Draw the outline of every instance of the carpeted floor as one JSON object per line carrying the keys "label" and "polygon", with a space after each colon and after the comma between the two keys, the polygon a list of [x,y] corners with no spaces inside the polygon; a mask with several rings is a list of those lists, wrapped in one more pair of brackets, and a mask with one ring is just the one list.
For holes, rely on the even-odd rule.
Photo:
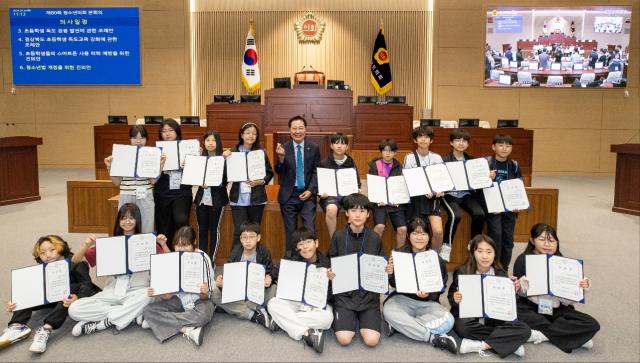
{"label": "carpeted floor", "polygon": [[[526,344],[526,358],[511,356],[507,360],[528,361],[640,361],[639,294],[640,266],[639,262],[640,218],[611,212],[613,197],[613,177],[534,177],[533,185],[560,188],[559,219],[558,230],[563,253],[567,256],[585,259],[585,274],[592,279],[593,286],[586,298],[586,304],[577,308],[592,315],[600,322],[602,329],[594,339],[595,345],[591,351],[580,349],[569,356],[547,343],[539,345]],[[30,339],[0,351],[0,361],[262,361],[475,361],[482,359],[476,354],[455,357],[397,334],[389,338],[383,337],[380,345],[373,349],[367,348],[358,340],[349,347],[340,347],[331,332],[327,336],[324,353],[320,355],[291,339],[282,331],[272,334],[250,322],[236,320],[224,314],[216,314],[212,322],[207,328],[203,345],[197,348],[180,336],[160,345],[150,332],[133,325],[116,335],[109,331],[75,339],[70,333],[73,322],[69,321],[58,331],[54,332],[44,355],[36,355],[29,352]],[[30,252],[34,242],[39,236],[53,233],[62,235],[75,249],[86,238],[85,234],[67,234],[66,179],[93,179],[93,171],[88,169],[41,169],[40,174],[42,201],[0,207],[0,242],[4,249],[0,256],[0,272],[4,278],[0,279],[0,300],[3,304],[10,299],[10,269],[33,264]],[[10,318],[10,313],[0,312],[0,326],[4,327]],[[36,315],[29,325],[35,330],[41,323]],[[514,258],[524,249],[524,244],[516,244]],[[497,356],[482,358],[483,361],[500,361]]]}

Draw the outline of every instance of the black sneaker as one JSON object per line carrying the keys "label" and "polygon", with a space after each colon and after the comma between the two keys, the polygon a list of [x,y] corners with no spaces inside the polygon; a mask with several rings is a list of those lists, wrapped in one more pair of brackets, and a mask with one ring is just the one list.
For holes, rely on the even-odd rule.
{"label": "black sneaker", "polygon": [[396,330],[390,325],[392,324],[387,323],[387,327],[386,334],[387,337],[390,337],[396,333]]}
{"label": "black sneaker", "polygon": [[271,320],[267,312],[262,310],[263,309],[256,309],[250,321],[263,326],[268,329],[270,328],[270,324]]}
{"label": "black sneaker", "polygon": [[324,331],[319,329],[309,329],[306,336],[305,334],[302,338],[306,345],[313,348],[316,352],[321,353],[323,352],[324,342]]}
{"label": "black sneaker", "polygon": [[454,354],[457,354],[457,344],[454,338],[450,336],[446,335],[436,335],[431,342],[433,346],[442,350],[446,350]]}

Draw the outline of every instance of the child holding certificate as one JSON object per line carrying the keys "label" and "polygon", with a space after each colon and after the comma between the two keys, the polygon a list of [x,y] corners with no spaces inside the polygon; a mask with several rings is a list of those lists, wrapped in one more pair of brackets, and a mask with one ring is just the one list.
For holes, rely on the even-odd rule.
{"label": "child holding certificate", "polygon": [[[8,325],[0,338],[0,349],[27,338],[32,331],[27,325],[33,311],[48,308],[53,309],[44,317],[44,324],[37,329],[32,343],[29,350],[35,353],[45,353],[46,345],[52,331],[58,329],[64,322],[68,315],[68,307],[79,298],[88,297],[101,290],[92,283],[89,273],[89,268],[85,262],[70,263],[69,269],[70,295],[61,302],[47,304],[30,308],[23,309],[11,300],[7,304],[7,311],[14,313]],[[40,238],[33,247],[32,254],[38,264],[50,263],[64,259],[71,259],[72,254],[68,245],[61,237],[54,235],[48,235]]]}
{"label": "child holding certificate", "polygon": [[[173,236],[176,230],[183,226],[188,225],[189,221],[189,215],[193,198],[191,185],[181,185],[182,171],[179,169],[163,171],[154,189],[155,209],[155,223],[157,232],[166,236],[169,241],[173,241]],[[173,119],[167,117],[160,126],[159,131],[159,141],[181,141],[181,129],[179,124]]]}
{"label": "child holding certificate", "polygon": [[[214,314],[215,306],[209,297],[209,288],[210,284],[209,277],[213,275],[213,269],[209,256],[205,253],[205,267],[208,279],[201,284],[199,294],[183,292],[175,294],[162,294],[155,301],[144,308],[143,315],[142,327],[151,329],[158,340],[163,342],[180,333],[197,346],[202,345],[203,335],[203,327],[210,322]],[[184,226],[176,232],[173,243],[174,251],[179,252],[204,252],[197,248],[195,231],[189,226]],[[152,297],[155,291],[150,286],[147,290],[148,296]]]}
{"label": "child holding certificate", "polygon": [[[487,233],[495,242],[497,246],[497,256],[499,261],[506,271],[508,270],[512,255],[512,250],[514,246],[513,238],[517,216],[517,210],[500,213],[486,213]],[[494,136],[492,146],[495,156],[489,158],[489,166],[491,170],[491,176],[494,181],[498,183],[508,179],[522,178],[521,171],[517,162],[509,157],[513,148],[513,138],[509,135],[498,134]]]}
{"label": "child holding certificate", "polygon": [[[428,222],[431,227],[431,239],[432,247],[435,251],[439,252],[443,239],[443,230],[440,206],[444,193],[440,192],[433,194],[430,192],[425,195],[412,197],[410,206],[407,214],[410,219],[417,218],[421,218]],[[412,133],[413,142],[417,145],[417,149],[405,156],[404,163],[404,168],[411,168],[424,167],[435,164],[443,163],[443,159],[440,155],[429,150],[430,146],[434,139],[434,132],[431,127],[423,126],[414,129]]]}
{"label": "child holding certificate", "polygon": [[[531,337],[531,329],[525,324],[518,321],[507,322],[488,318],[460,318],[460,305],[464,298],[463,294],[458,289],[460,275],[479,274],[508,277],[496,256],[496,244],[491,238],[485,235],[476,235],[469,243],[469,255],[466,263],[457,268],[454,272],[451,284],[448,291],[448,298],[451,308],[451,312],[455,318],[454,330],[462,339],[459,350],[460,354],[476,352],[482,356],[486,355],[486,350],[492,350],[502,358],[512,354],[523,357],[525,353],[523,344]],[[520,286],[516,279],[514,293]]]}
{"label": "child holding certificate", "polygon": [[[275,331],[277,327],[283,328],[293,340],[303,340],[306,345],[315,349],[318,353],[322,353],[324,344],[324,332],[330,328],[333,321],[333,311],[331,306],[327,304],[324,308],[315,307],[301,302],[282,299],[277,296],[268,301],[268,310],[272,320],[270,328]],[[293,238],[296,242],[296,253],[289,260],[302,262],[327,269],[327,276],[330,280],[333,276],[330,270],[330,260],[317,250],[319,242],[314,233],[305,227],[301,227],[294,232]],[[275,267],[273,277],[277,285],[279,268]]]}
{"label": "child holding certificate", "polygon": [[[518,318],[531,327],[532,331],[530,342],[538,344],[547,340],[566,353],[571,353],[573,349],[582,348],[589,349],[593,347],[593,338],[600,328],[599,323],[591,316],[576,310],[573,305],[575,301],[548,295],[527,296],[526,292],[529,285],[529,280],[526,276],[526,255],[538,254],[561,256],[558,237],[554,228],[546,224],[536,224],[531,229],[530,239],[525,250],[516,260],[514,264],[514,275],[520,279],[522,288],[519,292],[518,309]],[[591,284],[589,279],[583,278],[579,283],[580,288],[588,290]]]}
{"label": "child holding certificate", "polygon": [[[111,179],[114,185],[119,186],[120,189],[118,209],[126,203],[135,203],[139,208],[142,216],[141,229],[142,233],[150,233],[155,231],[154,225],[155,207],[153,192],[153,186],[158,179],[156,178],[150,178],[122,177],[112,176]],[[133,125],[129,131],[131,145],[136,146],[145,146],[148,138],[147,130],[141,125]],[[113,156],[109,156],[103,160],[109,172],[113,160]]]}
{"label": "child holding certificate", "polygon": [[[210,186],[204,185],[199,187],[194,200],[199,231],[199,250],[207,252],[214,262],[217,252],[220,235],[219,231],[224,207],[229,201],[226,188],[226,176],[223,170],[223,175],[222,184],[218,186]],[[220,136],[218,132],[214,130],[208,130],[204,136],[204,149],[202,153],[203,156],[221,156],[223,148]]]}
{"label": "child holding certificate", "polygon": [[[446,334],[453,328],[454,319],[448,309],[438,303],[442,291],[428,293],[419,289],[415,294],[407,293],[399,293],[395,289],[383,304],[383,315],[389,326],[389,336],[397,330],[409,338],[430,343],[435,347],[449,351],[453,354],[457,354],[457,344],[454,338]],[[430,245],[427,225],[422,219],[416,218],[408,225],[408,242],[402,247],[395,250],[412,255],[430,250]],[[440,274],[441,274],[443,292],[448,276],[445,261],[436,255]],[[396,288],[396,274],[391,274],[389,283]],[[390,257],[390,264],[394,264],[393,257]]]}
{"label": "child holding certificate", "polygon": [[[396,232],[396,246],[400,247],[405,244],[407,231],[404,205],[394,205],[378,204],[374,209],[373,213],[374,223],[374,231],[382,238],[386,223],[387,214]],[[369,163],[369,169],[368,174],[386,177],[397,176],[402,176],[402,166],[395,158],[398,146],[394,139],[383,139],[379,145],[378,148],[381,153],[381,157],[373,159]]]}
{"label": "child holding certificate", "polygon": [[[245,182],[233,182],[229,195],[234,227],[232,247],[240,246],[240,226],[245,222],[254,222],[260,225],[262,220],[263,213],[267,200],[265,185],[269,183],[273,177],[274,173],[268,157],[265,151],[265,165],[266,175],[263,179],[253,180],[249,180]],[[231,152],[248,152],[261,149],[259,138],[259,130],[257,125],[251,122],[247,122],[240,127],[237,145],[224,153],[225,157],[229,156]]]}
{"label": "child holding certificate", "polygon": [[[471,216],[471,233],[470,237],[481,234],[484,226],[485,213],[476,191],[472,190],[448,191],[444,197],[445,205],[445,210],[448,217],[444,229],[444,242],[451,246],[454,239],[457,228],[461,218],[461,208]],[[452,149],[451,153],[443,157],[443,162],[452,162],[469,160],[474,158],[465,152],[469,145],[470,137],[469,133],[460,129],[455,129],[450,133],[449,138]]]}
{"label": "child holding certificate", "polygon": [[260,231],[260,226],[255,222],[245,222],[240,227],[240,245],[234,246],[226,263],[243,262],[252,262],[264,266],[265,273],[264,284],[264,304],[260,305],[250,301],[239,301],[226,303],[222,303],[223,296],[222,291],[224,284],[230,284],[237,283],[237,281],[223,281],[223,275],[216,276],[215,281],[215,287],[212,291],[212,299],[215,305],[229,314],[233,315],[241,319],[245,319],[268,328],[271,324],[270,318],[265,307],[267,302],[276,295],[276,290],[272,283],[272,278],[271,276],[273,265],[271,254],[267,248],[259,243],[261,238]]}
{"label": "child holding certificate", "polygon": [[[357,167],[352,157],[347,154],[348,146],[348,137],[342,133],[337,133],[330,136],[330,147],[332,151],[325,159],[320,162],[320,168],[324,168],[337,170],[345,168],[355,168],[356,172],[356,176],[358,176]],[[332,237],[336,229],[338,211],[341,207],[343,196],[330,196],[324,193],[320,197],[320,205],[325,213],[325,220],[330,237]],[[361,184],[359,177],[357,180],[359,190]]]}
{"label": "child holding certificate", "polygon": [[[381,327],[380,300],[379,294],[362,290],[356,290],[333,295],[334,319],[333,328],[339,343],[344,346],[349,345],[355,336],[357,326],[365,344],[371,347],[375,346],[379,343]],[[373,207],[367,197],[361,194],[355,193],[344,198],[343,205],[347,219],[348,225],[335,233],[331,239],[328,253],[328,257],[333,257],[361,253],[380,256],[384,256],[382,241],[378,234],[368,229],[365,224]],[[388,264],[385,270],[388,274],[392,273],[392,266]]]}
{"label": "child holding certificate", "polygon": [[[69,316],[78,322],[73,328],[72,332],[73,336],[87,335],[114,326],[121,331],[142,314],[143,308],[153,300],[147,296],[146,289],[149,285],[149,271],[142,271],[129,274],[110,276],[102,292],[89,297],[82,298],[73,303],[69,308]],[[141,218],[140,211],[136,205],[127,202],[120,209],[117,213],[113,236],[129,236],[140,233]],[[96,235],[91,235],[73,257],[72,262],[76,263],[85,259],[91,267],[96,266]],[[170,252],[165,235],[157,235],[156,253]]]}

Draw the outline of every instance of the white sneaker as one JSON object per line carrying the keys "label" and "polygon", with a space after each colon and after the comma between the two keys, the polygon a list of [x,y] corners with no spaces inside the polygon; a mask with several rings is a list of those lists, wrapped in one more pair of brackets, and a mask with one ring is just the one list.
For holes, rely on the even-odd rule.
{"label": "white sneaker", "polygon": [[140,315],[136,317],[136,322],[138,326],[141,326],[144,320],[143,317],[143,315]]}
{"label": "white sneaker", "polygon": [[200,346],[202,344],[203,336],[203,332],[202,327],[188,327],[190,328],[186,328],[184,334],[183,332],[183,336],[189,340],[191,340],[196,346]]}
{"label": "white sneaker", "polygon": [[594,343],[592,339],[590,339],[590,340],[583,344],[582,347],[586,349],[592,349],[594,345]]}
{"label": "white sneaker", "polygon": [[525,350],[523,345],[520,345],[517,350],[512,353],[516,355],[519,357],[524,357],[525,355]]}
{"label": "white sneaker", "polygon": [[548,341],[548,338],[541,332],[537,330],[532,329],[531,331],[531,335],[527,342],[535,344],[540,344],[540,343]]}
{"label": "white sneaker", "polygon": [[482,341],[468,339],[464,338],[460,344],[459,353],[463,354],[482,351],[483,345]]}
{"label": "white sneaker", "polygon": [[38,353],[44,353],[46,350],[46,345],[51,333],[51,331],[43,327],[39,327],[36,332],[32,343],[29,349],[31,352]]}
{"label": "white sneaker", "polygon": [[142,320],[141,325],[140,323],[141,328],[146,329],[150,329],[150,325],[149,324],[146,320]]}
{"label": "white sneaker", "polygon": [[27,338],[30,334],[31,330],[28,326],[20,324],[14,324],[4,329],[3,333],[0,337],[0,349]]}

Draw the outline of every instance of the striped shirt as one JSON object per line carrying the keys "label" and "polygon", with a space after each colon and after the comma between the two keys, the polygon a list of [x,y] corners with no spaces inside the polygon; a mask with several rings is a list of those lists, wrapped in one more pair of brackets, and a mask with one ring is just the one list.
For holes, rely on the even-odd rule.
{"label": "striped shirt", "polygon": [[147,192],[153,189],[153,186],[148,178],[139,178],[123,177],[120,186],[120,193],[124,195],[135,195],[137,187],[146,187]]}

